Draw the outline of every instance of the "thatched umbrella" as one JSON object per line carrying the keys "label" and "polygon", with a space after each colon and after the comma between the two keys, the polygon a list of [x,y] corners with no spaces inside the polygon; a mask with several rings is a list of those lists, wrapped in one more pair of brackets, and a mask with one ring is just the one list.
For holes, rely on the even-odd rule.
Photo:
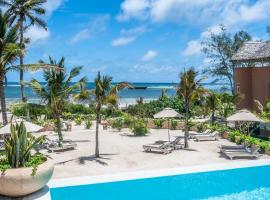
{"label": "thatched umbrella", "polygon": [[[241,127],[245,127],[245,125],[250,126],[252,123],[257,122],[262,122],[262,120],[260,119],[254,114],[248,110],[244,109],[236,112],[236,113],[229,117],[227,119],[228,122],[239,122],[239,126],[240,130],[242,129],[244,131]],[[247,128],[247,132],[249,135],[249,128]]]}
{"label": "thatched umbrella", "polygon": [[170,142],[170,135],[169,128],[170,130],[169,124],[169,120],[172,118],[180,118],[181,116],[180,114],[173,109],[171,108],[165,108],[165,109],[158,113],[154,115],[154,118],[167,118],[168,120],[168,139]]}
{"label": "thatched umbrella", "polygon": [[245,109],[241,110],[240,110],[236,112],[236,113],[231,116],[227,118],[227,121],[232,122],[261,122],[262,120],[260,119],[255,115],[249,111]]}

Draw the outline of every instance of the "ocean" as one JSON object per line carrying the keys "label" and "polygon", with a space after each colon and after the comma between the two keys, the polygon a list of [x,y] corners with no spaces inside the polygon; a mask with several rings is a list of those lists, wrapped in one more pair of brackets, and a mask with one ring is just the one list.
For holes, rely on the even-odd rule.
{"label": "ocean", "polygon": [[[120,104],[123,106],[133,104],[135,104],[137,99],[138,100],[141,96],[144,100],[144,102],[148,102],[152,100],[158,99],[161,95],[162,91],[162,89],[165,89],[167,95],[172,96],[176,94],[176,90],[175,89],[177,84],[175,83],[132,83],[134,86],[139,87],[146,87],[146,89],[125,89],[120,91],[119,94],[120,100]],[[20,101],[20,87],[19,83],[15,82],[9,82],[5,88],[6,99],[8,103]],[[29,102],[41,103],[40,102],[40,100],[38,96],[33,92],[31,88],[26,86],[26,94]],[[218,91],[220,90],[222,86],[226,86],[226,84],[218,84],[204,83],[203,86],[209,89]],[[93,89],[94,87],[94,83],[87,83],[86,87],[88,88],[86,89]]]}

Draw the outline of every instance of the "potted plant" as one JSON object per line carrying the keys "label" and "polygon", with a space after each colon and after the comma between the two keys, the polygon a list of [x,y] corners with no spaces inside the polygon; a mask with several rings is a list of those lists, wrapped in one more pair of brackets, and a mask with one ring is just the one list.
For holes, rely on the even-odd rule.
{"label": "potted plant", "polygon": [[19,124],[11,124],[10,126],[11,132],[10,136],[5,138],[4,143],[5,148],[4,153],[0,158],[0,168],[1,172],[0,181],[0,195],[15,197],[18,197],[27,195],[37,191],[44,187],[51,178],[54,170],[54,165],[52,161],[48,158],[42,154],[38,153],[32,154],[35,147],[43,142],[44,136],[36,138],[28,133],[25,126],[23,122]]}

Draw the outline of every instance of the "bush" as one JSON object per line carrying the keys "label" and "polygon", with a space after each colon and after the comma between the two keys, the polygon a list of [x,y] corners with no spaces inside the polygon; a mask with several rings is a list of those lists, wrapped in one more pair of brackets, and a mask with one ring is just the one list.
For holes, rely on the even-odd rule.
{"label": "bush", "polygon": [[127,114],[127,115],[124,116],[123,119],[124,126],[128,127],[132,127],[134,120],[135,119],[131,116]]}
{"label": "bush", "polygon": [[85,122],[85,127],[86,129],[90,129],[91,128],[93,123],[91,119],[87,119]]}
{"label": "bush", "polygon": [[145,136],[148,132],[148,131],[146,123],[142,120],[136,120],[133,125],[132,132],[135,134],[133,135],[140,136]]}
{"label": "bush", "polygon": [[68,113],[75,114],[79,114],[83,115],[81,114],[87,115],[96,113],[95,112],[95,111],[93,107],[89,107],[85,105],[81,104],[74,104],[71,103],[67,104],[67,105],[64,111]]}
{"label": "bush", "polygon": [[81,116],[77,116],[79,117],[75,118],[75,124],[77,125],[81,125],[82,124],[82,120]]}
{"label": "bush", "polygon": [[197,129],[199,133],[201,133],[207,129],[207,124],[203,123],[198,123],[197,125]]}
{"label": "bush", "polygon": [[172,120],[171,123],[171,128],[172,130],[176,130],[178,123],[178,121],[176,120]]}
{"label": "bush", "polygon": [[48,113],[48,109],[47,111],[46,106],[38,104],[31,103],[25,104],[27,103],[18,103],[20,104],[15,104],[11,105],[11,111],[13,115],[21,117],[24,116],[26,116],[26,108],[30,109],[29,110],[30,118],[32,119],[36,119],[40,116],[43,115],[47,115]]}
{"label": "bush", "polygon": [[102,116],[103,114],[105,118],[110,118],[123,117],[125,113],[119,109],[111,108],[105,108],[107,109],[102,109],[101,112]]}
{"label": "bush", "polygon": [[158,128],[162,128],[163,126],[163,124],[165,120],[163,119],[154,119],[153,121],[156,127]]}
{"label": "bush", "polygon": [[39,125],[45,127],[43,126],[49,125],[53,125],[57,122],[56,121],[55,119],[48,119],[44,120],[38,120],[32,121],[36,124]]}
{"label": "bush", "polygon": [[127,111],[127,113],[131,114],[132,116],[149,118],[153,118],[153,115],[163,110],[164,108],[169,107],[174,109],[180,113],[183,113],[184,111],[183,100],[180,98],[176,96],[174,97],[168,97],[164,96],[164,97],[159,99],[159,100],[152,101],[148,103],[139,104],[135,105],[129,105]]}
{"label": "bush", "polygon": [[123,129],[124,122],[123,124],[123,119],[121,118],[116,118],[112,120],[112,128],[117,129],[119,131],[121,131],[122,127]]}
{"label": "bush", "polygon": [[62,118],[66,120],[73,120],[74,118],[73,119],[73,114],[69,112],[63,112],[62,114]]}

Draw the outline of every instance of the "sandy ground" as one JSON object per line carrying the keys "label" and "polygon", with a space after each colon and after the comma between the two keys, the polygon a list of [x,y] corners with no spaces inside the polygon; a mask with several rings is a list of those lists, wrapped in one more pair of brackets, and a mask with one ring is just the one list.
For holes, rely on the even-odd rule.
{"label": "sandy ground", "polygon": [[[143,152],[142,145],[152,143],[157,140],[167,140],[167,130],[163,129],[151,129],[148,136],[140,137],[134,137],[127,128],[120,132],[112,130],[100,131],[100,152],[101,158],[96,159],[94,155],[95,145],[95,133],[94,126],[91,130],[86,130],[82,127],[77,126],[73,128],[73,131],[64,133],[64,138],[73,140],[78,146],[75,150],[59,153],[50,153],[49,155],[54,159],[55,167],[53,178],[61,178],[107,174],[131,171],[179,167],[184,166],[190,166],[217,163],[234,162],[225,158],[218,153],[218,146],[221,144],[229,144],[228,140],[220,139],[216,141],[195,142],[190,140],[190,150],[179,150],[167,155],[152,153],[147,153]],[[176,130],[178,131],[171,131],[171,137],[173,140],[176,136],[183,135],[182,131]],[[48,137],[54,138],[57,135],[53,134]],[[268,156],[264,156],[261,158],[269,158]]]}

